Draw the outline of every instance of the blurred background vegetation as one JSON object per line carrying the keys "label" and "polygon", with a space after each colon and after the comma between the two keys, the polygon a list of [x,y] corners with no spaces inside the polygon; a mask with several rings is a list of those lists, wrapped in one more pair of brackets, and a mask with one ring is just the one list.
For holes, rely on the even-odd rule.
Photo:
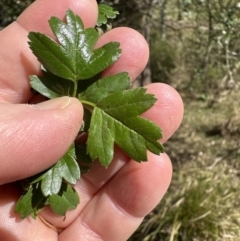
{"label": "blurred background vegetation", "polygon": [[[127,1],[110,0],[107,2],[121,12],[113,26],[131,26],[143,34],[149,43],[151,55],[148,65],[139,78],[137,84],[144,85],[153,82],[163,82],[171,85],[179,91],[184,101],[185,107],[185,114],[182,126],[172,138],[164,145],[173,162],[173,180],[168,192],[162,201],[144,220],[142,224],[129,241],[141,240],[146,241],[216,241],[220,240],[235,241],[239,240],[240,234],[240,194],[239,190],[240,168],[240,109],[239,105],[240,95],[239,85],[240,81],[240,1],[234,0],[135,0]],[[0,27],[4,27],[11,23],[34,0],[0,0]]]}
{"label": "blurred background vegetation", "polygon": [[29,5],[35,0],[0,0],[0,28],[1,28],[5,27],[16,19],[28,5]]}

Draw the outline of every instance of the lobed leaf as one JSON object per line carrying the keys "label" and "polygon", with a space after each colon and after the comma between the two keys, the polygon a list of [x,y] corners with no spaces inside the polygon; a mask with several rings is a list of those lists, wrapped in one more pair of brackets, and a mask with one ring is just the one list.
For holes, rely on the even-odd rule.
{"label": "lobed leaf", "polygon": [[114,142],[133,159],[137,161],[147,161],[147,149],[156,154],[163,152],[163,146],[157,141],[162,137],[162,133],[159,127],[150,121],[138,116],[141,114],[152,106],[156,100],[153,95],[146,94],[146,89],[138,88],[137,89],[121,91],[109,95],[98,103],[94,108],[90,125],[89,134],[87,144],[87,149],[92,159],[98,159],[106,167],[110,164],[113,158],[114,148]]}
{"label": "lobed leaf", "polygon": [[47,196],[55,194],[58,194],[61,188],[62,184],[62,178],[66,181],[71,184],[76,184],[77,180],[80,179],[80,171],[79,166],[76,160],[74,144],[72,144],[67,153],[52,167],[46,172],[43,174],[41,184],[41,189],[43,193],[43,195],[47,197]]}
{"label": "lobed leaf", "polygon": [[30,215],[34,218],[36,218],[37,213],[45,206],[47,201],[46,197],[44,197],[38,185],[30,185],[26,193],[23,194],[17,202],[15,209],[15,213],[16,212],[20,214],[20,218],[23,219],[28,216]]}
{"label": "lobed leaf", "polygon": [[68,184],[64,183],[64,186],[63,184],[60,191],[58,194],[54,194],[50,196],[49,197],[49,204],[51,207],[51,208],[56,214],[64,216],[68,210],[71,210],[76,208],[79,203],[79,197],[76,191]]}
{"label": "lobed leaf", "polygon": [[22,219],[26,217],[32,213],[34,208],[32,205],[32,201],[33,191],[31,187],[25,194],[21,196],[17,203],[15,208],[15,212],[21,213],[20,214],[20,218]]}
{"label": "lobed leaf", "polygon": [[65,79],[73,81],[75,83],[80,79],[87,79],[94,76],[114,63],[120,56],[121,51],[119,47],[121,45],[116,42],[110,42],[97,49],[94,49],[96,43],[98,39],[98,32],[92,28],[86,29],[85,30],[81,19],[70,10],[68,10],[66,14],[66,24],[56,17],[52,17],[49,21],[50,26],[57,38],[58,42],[56,42],[44,34],[33,32],[29,33],[28,39],[30,39],[29,46],[35,55],[42,64],[44,68],[53,74]]}
{"label": "lobed leaf", "polygon": [[135,89],[126,90],[119,92],[117,92],[107,96],[107,97],[100,101],[97,106],[101,109],[102,109],[107,113],[115,118],[120,120],[120,119],[133,117],[141,114],[150,108],[156,102],[156,98],[151,94],[146,94],[146,89],[144,88],[137,88]]}
{"label": "lobed leaf", "polygon": [[42,67],[42,75],[44,76],[40,77],[35,75],[30,76],[30,83],[32,88],[41,94],[51,99],[63,96],[71,96],[71,95],[74,91],[74,86],[73,82],[69,81],[51,73],[44,69],[43,65]]}
{"label": "lobed leaf", "polygon": [[105,4],[98,4],[98,11],[99,13],[97,23],[96,25],[99,27],[103,25],[103,24],[107,24],[108,20],[108,19],[112,19],[116,18],[116,17],[119,13],[119,12],[114,10],[112,7]]}
{"label": "lobed leaf", "polygon": [[90,86],[83,92],[78,95],[78,99],[81,101],[86,100],[95,104],[98,103],[110,94],[124,90],[130,87],[131,83],[129,78],[128,73],[124,72],[111,76],[108,76],[98,80]]}
{"label": "lobed leaf", "polygon": [[44,78],[39,77],[35,75],[33,75],[29,77],[30,79],[30,84],[33,89],[44,96],[50,99],[56,98],[61,96],[61,95],[53,91],[45,85],[44,84],[44,80],[43,80]]}
{"label": "lobed leaf", "polygon": [[113,149],[114,145],[114,134],[113,121],[115,121],[111,118],[107,118],[105,117],[105,113],[100,109],[96,107],[95,107],[92,115],[89,132],[87,143],[87,150],[93,160],[99,158],[99,161],[106,167],[110,164],[113,158],[113,153],[114,153]]}
{"label": "lobed leaf", "polygon": [[[30,83],[33,89],[50,99],[66,95],[76,97],[84,104],[84,120],[79,132],[79,136],[87,136],[87,143],[78,142],[80,138],[75,141],[64,156],[54,165],[47,170],[25,180],[26,191],[17,202],[16,211],[20,213],[21,219],[31,214],[34,218],[45,205],[50,205],[53,211],[60,215],[64,215],[68,210],[76,208],[79,202],[79,197],[71,185],[75,185],[81,174],[89,170],[97,157],[106,168],[113,159],[115,143],[133,159],[139,161],[147,161],[147,150],[157,154],[164,151],[159,141],[162,136],[161,129],[154,123],[144,118],[140,115],[153,106],[156,100],[154,96],[147,93],[145,88],[129,89],[131,83],[128,74],[123,72],[118,74],[101,78],[101,72],[115,62],[120,56],[120,43],[110,42],[95,50],[95,46],[99,37],[97,31],[92,28],[85,29],[81,18],[68,9],[65,22],[53,16],[49,21],[50,26],[57,40],[55,41],[44,34],[30,32],[29,37],[29,46],[42,65],[42,76],[30,76]],[[99,8],[99,22],[106,23],[106,18],[115,18],[118,13],[108,6],[102,4]]]}

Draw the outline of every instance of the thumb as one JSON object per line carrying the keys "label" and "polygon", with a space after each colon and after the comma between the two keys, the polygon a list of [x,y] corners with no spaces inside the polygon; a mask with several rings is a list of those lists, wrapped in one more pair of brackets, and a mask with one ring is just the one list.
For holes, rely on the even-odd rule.
{"label": "thumb", "polygon": [[83,111],[82,105],[77,99],[68,97],[63,97],[51,100],[36,105],[18,104],[20,105],[0,103],[0,184],[3,184],[28,177],[38,173],[46,169],[55,163],[60,158],[64,155],[75,138],[79,130],[82,121]]}

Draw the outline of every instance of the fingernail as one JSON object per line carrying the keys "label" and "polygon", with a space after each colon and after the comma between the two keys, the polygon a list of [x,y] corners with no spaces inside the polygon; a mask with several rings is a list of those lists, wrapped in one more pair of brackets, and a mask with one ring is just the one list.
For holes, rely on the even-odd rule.
{"label": "fingernail", "polygon": [[42,110],[48,110],[61,109],[65,108],[70,104],[71,100],[71,98],[66,96],[65,97],[61,97],[59,98],[53,99],[39,103],[33,106],[36,108]]}

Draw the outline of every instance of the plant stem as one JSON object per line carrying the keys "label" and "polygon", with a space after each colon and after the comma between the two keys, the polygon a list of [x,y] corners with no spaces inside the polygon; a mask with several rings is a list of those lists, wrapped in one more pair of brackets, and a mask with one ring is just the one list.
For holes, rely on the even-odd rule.
{"label": "plant stem", "polygon": [[74,83],[73,96],[73,97],[77,97],[77,91],[78,83],[76,80]]}
{"label": "plant stem", "polygon": [[85,100],[80,100],[82,104],[84,104],[94,107],[96,107],[96,104],[93,103]]}

